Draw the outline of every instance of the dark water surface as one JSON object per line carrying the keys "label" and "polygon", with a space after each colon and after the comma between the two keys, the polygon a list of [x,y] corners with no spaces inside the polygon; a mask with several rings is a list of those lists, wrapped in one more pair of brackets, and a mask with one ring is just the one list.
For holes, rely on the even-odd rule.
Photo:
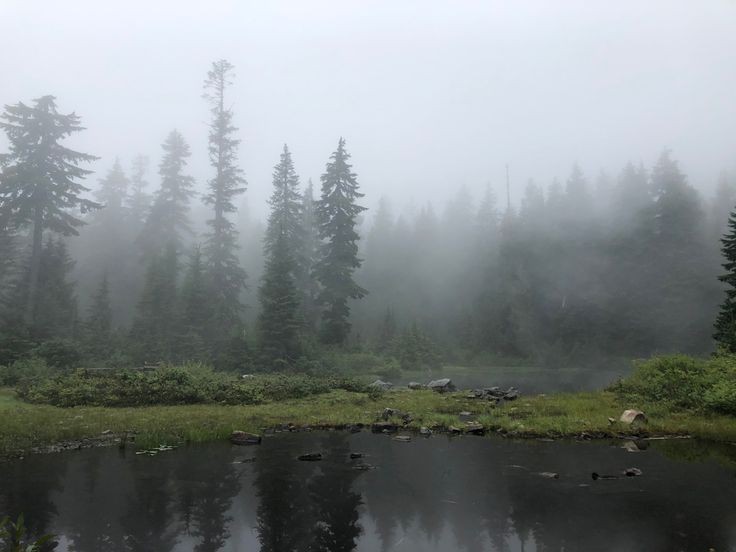
{"label": "dark water surface", "polygon": [[[543,550],[618,551],[736,550],[736,472],[728,465],[736,455],[736,446],[707,447],[695,442],[654,442],[644,453],[625,452],[617,441],[592,443],[519,441],[466,436],[452,439],[440,435],[403,444],[383,435],[316,432],[272,435],[259,446],[240,448],[221,443],[182,448],[150,458],[108,448],[33,457],[0,465],[0,515],[24,512],[32,528],[60,535],[59,550],[92,551],[333,551],[539,551]],[[615,474],[633,465],[644,471],[641,477],[593,481],[590,473]],[[299,462],[296,455],[320,450],[326,458],[320,462]],[[559,479],[548,479],[535,472],[559,472]],[[353,467],[363,462],[377,468],[361,472]],[[349,460],[349,452],[364,452],[365,459]]]}

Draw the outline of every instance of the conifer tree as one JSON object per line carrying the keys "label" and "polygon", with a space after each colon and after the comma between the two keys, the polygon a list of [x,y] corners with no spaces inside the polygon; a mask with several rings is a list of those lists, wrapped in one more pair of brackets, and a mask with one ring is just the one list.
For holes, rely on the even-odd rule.
{"label": "conifer tree", "polygon": [[[77,303],[74,291],[74,284],[70,279],[70,275],[75,263],[69,255],[65,242],[61,238],[57,239],[50,237],[46,240],[41,257],[40,276],[38,284],[38,295],[36,305],[37,310],[33,316],[34,323],[31,327],[32,335],[41,340],[53,338],[75,338],[77,319]],[[27,294],[29,286],[24,286]]]}
{"label": "conifer tree", "polygon": [[278,239],[284,239],[286,247],[291,250],[290,254],[294,259],[301,253],[303,238],[303,233],[301,221],[301,203],[302,199],[299,189],[299,179],[295,171],[288,147],[284,144],[279,163],[274,167],[273,176],[273,189],[269,202],[271,209],[266,234],[264,241],[266,253],[272,251]]}
{"label": "conifer tree", "polygon": [[178,354],[182,360],[197,360],[202,361],[206,360],[208,355],[205,328],[210,316],[204,265],[200,248],[197,244],[191,252],[180,293],[180,324],[178,340]]}
{"label": "conifer tree", "polygon": [[97,157],[69,149],[61,144],[60,140],[82,130],[79,117],[74,113],[66,115],[57,112],[55,98],[49,95],[36,99],[31,107],[22,103],[5,106],[5,110],[0,117],[0,126],[8,137],[10,152],[0,156],[0,204],[16,227],[33,226],[32,243],[24,320],[32,326],[37,308],[43,244],[43,231],[47,229],[65,236],[79,234],[77,229],[85,223],[73,214],[77,212],[85,213],[100,206],[96,203],[81,196],[89,190],[80,183],[91,171],[82,168],[79,164],[94,161]]}
{"label": "conifer tree", "polygon": [[177,251],[181,250],[184,235],[192,233],[189,217],[189,201],[193,194],[194,179],[190,176],[183,174],[191,154],[188,144],[177,130],[172,130],[162,145],[164,154],[158,169],[162,184],[156,193],[140,239],[146,257],[160,253],[171,243]]}
{"label": "conifer tree", "polygon": [[99,286],[94,295],[85,322],[85,338],[89,354],[95,359],[102,359],[110,353],[112,317],[108,278],[107,271],[102,276]]}
{"label": "conifer tree", "polygon": [[721,251],[725,261],[722,265],[726,272],[718,279],[726,285],[725,298],[720,308],[715,324],[716,331],[714,337],[722,349],[731,353],[736,353],[736,209],[730,213],[728,221],[728,229],[721,240],[722,246]]}
{"label": "conifer tree", "polygon": [[320,248],[319,227],[316,212],[316,202],[314,198],[313,184],[310,178],[301,199],[300,218],[300,225],[302,232],[302,243],[300,253],[295,260],[298,264],[296,271],[296,285],[299,296],[302,322],[307,332],[312,333],[316,330],[319,319],[319,310],[318,303],[319,285],[315,277],[315,268],[319,258]]}
{"label": "conifer tree", "polygon": [[259,342],[261,354],[265,361],[276,369],[286,367],[296,361],[300,351],[299,332],[301,325],[299,318],[299,303],[293,275],[295,266],[285,231],[276,235],[267,259],[264,274],[259,292],[261,311],[259,318]]}
{"label": "conifer tree", "polygon": [[233,110],[225,105],[225,93],[231,81],[233,67],[227,60],[220,60],[213,63],[204,84],[205,96],[211,106],[211,119],[209,135],[209,151],[210,163],[215,172],[209,183],[209,192],[204,198],[205,203],[213,207],[214,216],[206,222],[211,229],[206,237],[204,251],[207,257],[212,319],[209,326],[215,339],[229,338],[233,330],[240,332],[240,312],[242,308],[239,297],[245,285],[246,273],[240,266],[236,255],[237,243],[237,231],[227,216],[237,210],[232,200],[245,191],[245,180],[237,163],[237,150],[240,140],[233,137],[237,129],[233,124]]}
{"label": "conifer tree", "polygon": [[329,344],[343,344],[348,336],[351,326],[349,320],[350,308],[347,300],[362,298],[368,292],[353,281],[353,272],[362,265],[358,255],[358,235],[355,229],[357,216],[366,209],[355,202],[364,195],[358,189],[357,175],[351,171],[350,156],[345,147],[345,140],[341,137],[337,149],[332,155],[325,172],[321,177],[322,185],[321,199],[317,203],[316,213],[319,223],[319,235],[323,242],[320,259],[315,269],[316,276],[322,287],[319,296],[319,301],[323,308],[321,334],[322,340]]}
{"label": "conifer tree", "polygon": [[151,195],[145,190],[149,187],[149,183],[146,177],[149,166],[149,158],[144,155],[137,155],[133,160],[130,173],[130,191],[127,204],[131,214],[131,218],[135,225],[136,229],[142,229],[143,225],[148,217],[152,199]]}

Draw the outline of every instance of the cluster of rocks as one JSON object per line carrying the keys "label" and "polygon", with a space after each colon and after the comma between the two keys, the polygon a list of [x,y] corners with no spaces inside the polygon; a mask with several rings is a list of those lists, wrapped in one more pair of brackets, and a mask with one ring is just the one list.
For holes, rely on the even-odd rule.
{"label": "cluster of rocks", "polygon": [[[449,378],[443,378],[431,381],[427,384],[423,384],[418,382],[410,382],[407,387],[412,390],[417,390],[430,389],[440,393],[456,391],[457,388]],[[391,389],[395,386],[391,383],[378,379],[371,383],[369,387],[375,388],[386,391]]]}
{"label": "cluster of rocks", "polygon": [[490,387],[488,388],[478,388],[470,390],[466,396],[469,399],[476,399],[487,400],[496,402],[505,401],[512,401],[517,399],[521,395],[518,389],[514,387],[510,387],[506,390],[503,390],[498,387]]}

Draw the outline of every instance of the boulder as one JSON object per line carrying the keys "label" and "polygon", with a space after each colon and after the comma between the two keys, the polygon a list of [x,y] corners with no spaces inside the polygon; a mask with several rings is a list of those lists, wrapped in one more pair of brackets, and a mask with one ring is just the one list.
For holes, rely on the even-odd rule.
{"label": "boulder", "polygon": [[461,434],[462,432],[463,431],[459,428],[451,425],[451,426],[448,427],[448,432],[452,434]]}
{"label": "boulder", "polygon": [[388,390],[392,388],[394,386],[390,382],[386,382],[379,379],[378,379],[368,385],[370,386],[368,387],[375,388],[382,390]]}
{"label": "boulder", "polygon": [[318,453],[308,453],[300,455],[297,459],[301,461],[318,461],[322,460],[322,454],[317,452]]}
{"label": "boulder", "polygon": [[511,387],[503,394],[502,398],[505,400],[511,401],[516,399],[520,396],[519,390],[513,387]]}
{"label": "boulder", "polygon": [[408,389],[413,390],[419,390],[424,389],[427,387],[425,385],[417,382],[410,382],[408,385]]}
{"label": "boulder", "polygon": [[646,415],[641,411],[633,409],[629,409],[624,411],[620,417],[620,422],[631,425],[637,425],[646,424],[648,421]]}
{"label": "boulder", "polygon": [[380,417],[385,421],[394,416],[399,414],[401,413],[397,410],[392,408],[385,407],[383,410]]}
{"label": "boulder", "polygon": [[261,443],[261,436],[245,432],[246,431],[233,431],[230,437],[230,443],[237,445],[255,445]]}
{"label": "boulder", "polygon": [[243,374],[242,376],[241,374],[241,379],[250,379],[255,378],[255,375],[251,374]]}
{"label": "boulder", "polygon": [[431,381],[427,385],[428,388],[434,391],[442,393],[447,392],[455,391],[456,387],[449,378],[443,378]]}
{"label": "boulder", "polygon": [[432,435],[432,430],[424,426],[422,426],[419,431],[419,434],[425,437],[428,437]]}
{"label": "boulder", "polygon": [[466,433],[474,435],[482,435],[485,433],[485,429],[483,425],[476,421],[470,421],[466,423],[466,427],[465,429]]}

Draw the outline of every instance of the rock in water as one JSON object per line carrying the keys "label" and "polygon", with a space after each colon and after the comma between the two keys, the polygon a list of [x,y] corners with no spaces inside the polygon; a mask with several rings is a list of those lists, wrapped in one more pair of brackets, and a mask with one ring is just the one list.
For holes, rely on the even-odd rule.
{"label": "rock in water", "polygon": [[626,476],[629,477],[641,476],[643,473],[641,469],[635,467],[625,469],[622,473]]}
{"label": "rock in water", "polygon": [[646,424],[648,421],[646,415],[642,411],[630,409],[623,412],[620,418],[620,422],[632,425]]}
{"label": "rock in water", "polygon": [[350,459],[359,459],[364,457],[364,455],[363,453],[359,453],[354,452],[350,453]]}
{"label": "rock in water", "polygon": [[233,431],[230,437],[231,443],[237,445],[255,445],[261,443],[261,438],[259,435],[248,433],[244,431]]}
{"label": "rock in water", "polygon": [[425,437],[429,437],[433,434],[432,430],[424,426],[422,426],[419,431],[419,434]]}
{"label": "rock in water", "polygon": [[389,433],[398,431],[398,426],[396,424],[386,421],[380,421],[372,424],[371,429],[373,433]]}
{"label": "rock in water", "polygon": [[559,479],[559,474],[555,472],[539,472],[538,475],[545,478],[554,479]]}
{"label": "rock in water", "polygon": [[485,433],[485,429],[483,425],[476,421],[470,421],[466,423],[466,427],[465,429],[466,433],[473,435],[482,435]]}
{"label": "rock in water", "polygon": [[298,460],[303,461],[318,461],[322,460],[322,454],[320,453],[308,453],[298,456]]}
{"label": "rock in water", "polygon": [[411,436],[407,435],[398,435],[394,437],[393,438],[394,441],[403,442],[410,442],[411,440]]}
{"label": "rock in water", "polygon": [[434,380],[428,383],[427,387],[432,390],[441,393],[455,391],[456,388],[449,378],[441,378],[443,379]]}

